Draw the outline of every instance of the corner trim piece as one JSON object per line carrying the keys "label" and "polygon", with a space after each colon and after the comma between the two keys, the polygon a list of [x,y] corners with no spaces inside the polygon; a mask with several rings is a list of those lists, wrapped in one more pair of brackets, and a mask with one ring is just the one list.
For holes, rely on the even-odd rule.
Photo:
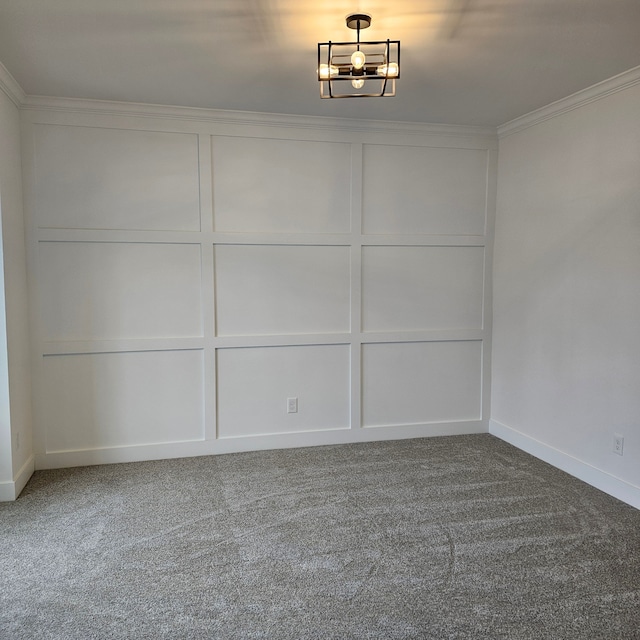
{"label": "corner trim piece", "polygon": [[2,63],[0,61],[0,88],[19,109],[25,104],[27,97],[25,93],[21,87]]}

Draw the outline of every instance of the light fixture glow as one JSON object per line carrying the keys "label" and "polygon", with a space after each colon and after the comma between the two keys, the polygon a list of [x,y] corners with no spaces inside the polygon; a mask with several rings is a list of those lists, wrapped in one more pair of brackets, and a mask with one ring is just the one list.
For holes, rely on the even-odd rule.
{"label": "light fixture glow", "polygon": [[399,68],[397,63],[392,62],[386,65],[382,65],[377,68],[377,72],[379,76],[393,77],[397,77],[399,74]]}
{"label": "light fixture glow", "polygon": [[[332,42],[318,43],[318,60],[317,73],[321,98],[368,97],[383,97],[395,95],[395,82],[400,76],[400,44],[399,40],[360,41],[360,30],[368,28],[371,24],[371,16],[364,14],[352,14],[346,17],[346,27],[357,31],[356,42]],[[340,83],[350,81],[351,88]]]}
{"label": "light fixture glow", "polygon": [[351,56],[351,62],[354,68],[358,70],[362,69],[364,67],[366,59],[365,54],[361,51],[358,50],[353,52]]}
{"label": "light fixture glow", "polygon": [[320,64],[318,70],[318,74],[320,79],[326,80],[330,78],[337,77],[339,73],[338,67],[331,65],[324,64]]}

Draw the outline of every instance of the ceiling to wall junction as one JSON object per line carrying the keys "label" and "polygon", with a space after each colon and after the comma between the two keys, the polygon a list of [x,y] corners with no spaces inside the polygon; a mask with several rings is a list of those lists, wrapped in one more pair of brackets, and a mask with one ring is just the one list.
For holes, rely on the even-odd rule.
{"label": "ceiling to wall junction", "polygon": [[[0,60],[28,94],[307,115],[495,126],[640,64],[640,2],[636,0],[405,0],[384,3],[378,0],[330,0],[311,2],[294,0],[39,0],[0,0]],[[351,100],[320,100],[316,78],[316,45],[323,40],[352,40],[356,34],[345,26],[344,16],[355,11],[371,13],[374,22],[362,37],[400,39],[402,44],[402,75],[395,98]]]}

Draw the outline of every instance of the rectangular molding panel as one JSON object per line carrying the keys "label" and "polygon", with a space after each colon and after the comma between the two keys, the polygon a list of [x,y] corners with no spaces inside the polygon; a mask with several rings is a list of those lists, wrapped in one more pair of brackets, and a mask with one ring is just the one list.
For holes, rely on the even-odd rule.
{"label": "rectangular molding panel", "polygon": [[45,357],[43,369],[43,414],[45,421],[47,453],[79,449],[118,447],[188,440],[202,440],[204,436],[203,419],[203,358],[201,350],[187,351],[158,351],[84,354]]}
{"label": "rectangular molding panel", "polygon": [[197,135],[85,127],[37,126],[34,131],[36,219],[41,228],[86,229],[168,230],[200,231]]}
{"label": "rectangular molding panel", "polygon": [[43,108],[24,111],[25,186],[32,321],[36,467],[42,468],[260,449],[479,432],[488,430],[490,310],[490,283],[497,141],[489,134],[466,129],[386,125],[360,131],[347,121],[330,125],[310,119],[247,122],[154,115],[137,115]]}
{"label": "rectangular molding panel", "polygon": [[[349,398],[350,356],[348,345],[306,345],[302,346],[260,347],[218,350],[218,402],[219,434],[221,438],[294,432],[331,430],[349,428],[350,419]],[[296,399],[297,411],[288,414],[286,401],[290,398]]]}
{"label": "rectangular molding panel", "polygon": [[217,336],[236,335],[347,333],[350,329],[350,249],[343,246],[249,245],[220,245],[215,248],[214,278],[216,282]]}
{"label": "rectangular molding panel", "polygon": [[478,341],[440,341],[436,342],[415,342],[366,344],[363,348],[363,426],[389,426],[409,424],[470,421],[481,419],[482,342]]}

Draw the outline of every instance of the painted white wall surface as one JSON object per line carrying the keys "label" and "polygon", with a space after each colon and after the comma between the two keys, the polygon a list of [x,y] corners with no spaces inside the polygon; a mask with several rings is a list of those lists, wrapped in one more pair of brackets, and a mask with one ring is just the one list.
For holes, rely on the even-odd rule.
{"label": "painted white wall surface", "polygon": [[[404,125],[258,115],[206,112],[149,107],[103,104],[38,99],[38,107],[23,110],[25,211],[27,217],[32,324],[36,467],[41,468],[281,447],[478,432],[488,430],[491,242],[495,197],[496,135],[483,129]],[[289,398],[296,400],[296,411],[289,411]]]}
{"label": "painted white wall surface", "polygon": [[[640,125],[640,84],[636,83],[585,103],[502,136],[499,145],[499,180],[495,238],[491,431],[640,507]],[[613,453],[614,433],[624,436],[623,456]]]}
{"label": "painted white wall surface", "polygon": [[[13,461],[10,404],[6,311],[3,240],[2,225],[2,209],[3,181],[0,181],[0,285],[0,335],[0,482],[4,487],[3,494],[13,493],[11,486],[13,482]],[[6,123],[5,110],[9,101],[0,91],[0,117],[2,121],[0,125],[0,136],[6,137]],[[10,159],[2,152],[6,148],[3,144],[0,148],[0,169],[3,169],[5,164]]]}
{"label": "painted white wall surface", "polygon": [[14,499],[26,482],[33,470],[31,431],[31,402],[25,242],[23,214],[21,163],[20,118],[18,108],[0,87],[0,258],[0,378],[0,499]]}

